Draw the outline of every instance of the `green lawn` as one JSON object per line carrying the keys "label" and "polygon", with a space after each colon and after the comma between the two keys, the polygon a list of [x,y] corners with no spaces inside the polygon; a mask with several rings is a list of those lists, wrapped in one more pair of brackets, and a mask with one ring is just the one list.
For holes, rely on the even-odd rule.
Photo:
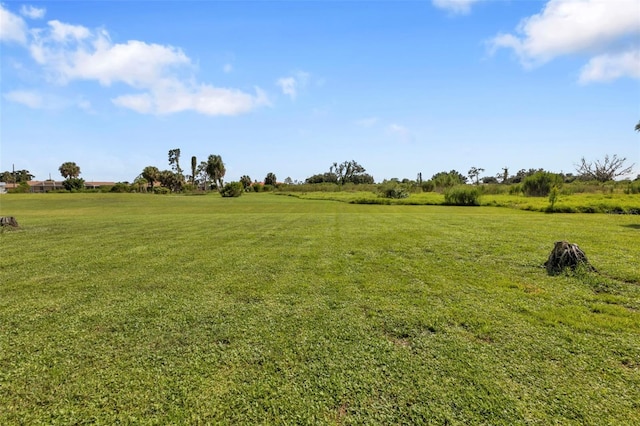
{"label": "green lawn", "polygon": [[[7,194],[0,196],[0,216],[16,216],[22,229],[0,233],[0,424],[359,424],[640,424],[640,217],[630,215],[548,214],[496,207],[458,208],[454,207],[362,205],[253,193],[232,200],[214,196],[158,196],[142,194]],[[600,273],[549,277],[542,266],[556,240],[577,242]]]}

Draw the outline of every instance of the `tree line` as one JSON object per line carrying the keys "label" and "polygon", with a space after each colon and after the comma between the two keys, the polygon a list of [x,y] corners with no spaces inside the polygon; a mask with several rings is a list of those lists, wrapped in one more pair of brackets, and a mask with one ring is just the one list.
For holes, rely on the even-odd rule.
{"label": "tree line", "polygon": [[[456,170],[437,172],[430,179],[424,180],[419,172],[415,180],[394,178],[385,180],[381,183],[390,188],[395,184],[412,185],[426,191],[440,190],[458,185],[505,184],[503,185],[524,184],[530,195],[541,195],[546,196],[552,187],[577,180],[606,182],[631,173],[634,165],[626,165],[627,158],[606,155],[602,160],[588,161],[583,157],[576,165],[576,174],[551,173],[542,169],[522,169],[511,175],[507,166],[494,176],[481,176],[485,169],[475,166],[471,167],[465,175]],[[190,174],[185,174],[181,164],[181,150],[177,148],[168,151],[168,159],[169,169],[160,170],[157,166],[146,166],[131,184],[124,182],[117,183],[112,189],[116,192],[132,191],[164,193],[190,191],[217,191],[224,196],[237,196],[243,192],[269,190],[280,185],[275,174],[269,171],[262,182],[254,181],[247,175],[243,175],[238,182],[224,183],[226,168],[221,155],[209,155],[206,161],[198,162],[196,156],[191,157]],[[366,172],[365,168],[354,160],[331,163],[328,171],[312,175],[305,179],[305,184],[325,184],[346,185],[375,184],[374,177]],[[65,190],[72,191],[83,190],[85,182],[80,176],[81,172],[80,167],[74,162],[65,162],[59,168]],[[1,172],[0,181],[22,184],[28,189],[26,183],[36,177],[27,170]],[[531,189],[534,181],[538,182],[535,186],[543,182],[542,189]],[[284,185],[293,185],[292,178],[285,178]],[[392,193],[396,189],[389,189]]]}

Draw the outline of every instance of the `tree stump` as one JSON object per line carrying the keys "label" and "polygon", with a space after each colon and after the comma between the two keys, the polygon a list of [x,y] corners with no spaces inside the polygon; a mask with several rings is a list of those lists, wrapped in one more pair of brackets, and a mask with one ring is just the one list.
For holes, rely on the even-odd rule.
{"label": "tree stump", "polygon": [[17,220],[12,216],[8,216],[4,217],[0,217],[0,226],[3,227],[7,226],[9,227],[18,228],[19,226]]}
{"label": "tree stump", "polygon": [[566,241],[556,241],[552,251],[544,265],[549,275],[555,275],[560,273],[567,268],[574,270],[580,265],[582,265],[592,272],[597,270],[589,263],[585,254],[576,244],[573,244]]}

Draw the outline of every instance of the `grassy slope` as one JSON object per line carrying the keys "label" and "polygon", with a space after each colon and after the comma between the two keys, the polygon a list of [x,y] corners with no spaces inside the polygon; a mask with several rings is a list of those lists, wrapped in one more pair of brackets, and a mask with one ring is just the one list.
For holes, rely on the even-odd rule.
{"label": "grassy slope", "polygon": [[[156,423],[209,421],[227,423],[461,423],[512,424],[517,423],[636,424],[640,423],[640,223],[637,216],[599,215],[549,215],[508,209],[354,205],[253,193],[234,200],[212,196],[177,197],[130,194],[45,194],[0,196],[0,215],[15,215],[23,230],[0,233],[2,254],[0,265],[0,424],[94,421],[98,423],[131,422]],[[578,243],[602,275],[548,277],[541,266],[558,238]]]}

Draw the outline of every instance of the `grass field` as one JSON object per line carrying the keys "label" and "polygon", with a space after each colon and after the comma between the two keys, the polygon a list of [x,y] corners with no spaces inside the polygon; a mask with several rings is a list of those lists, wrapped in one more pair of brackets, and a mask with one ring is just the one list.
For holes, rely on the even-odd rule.
{"label": "grass field", "polygon": [[[139,194],[7,194],[0,196],[0,216],[15,216],[22,229],[0,233],[0,424],[488,424],[640,424],[640,217],[632,215],[548,214],[496,207],[458,208],[454,207],[361,205],[264,194],[248,194],[234,200],[212,196],[158,196]],[[555,242],[561,238],[579,244],[599,272],[549,277],[542,266]]]}
{"label": "grass field", "polygon": [[[560,194],[551,212],[558,213],[593,213],[640,214],[640,194],[610,193],[581,193],[568,195]],[[280,194],[292,196],[304,199],[323,200],[329,200],[360,204],[386,204],[409,205],[445,205],[444,193],[430,192],[411,194],[408,198],[396,199],[384,198],[371,191],[314,192],[300,193],[284,189]],[[531,211],[548,212],[550,208],[550,203],[548,197],[530,197],[521,195],[504,194],[483,194],[480,198],[480,204],[484,206],[512,208]]]}

